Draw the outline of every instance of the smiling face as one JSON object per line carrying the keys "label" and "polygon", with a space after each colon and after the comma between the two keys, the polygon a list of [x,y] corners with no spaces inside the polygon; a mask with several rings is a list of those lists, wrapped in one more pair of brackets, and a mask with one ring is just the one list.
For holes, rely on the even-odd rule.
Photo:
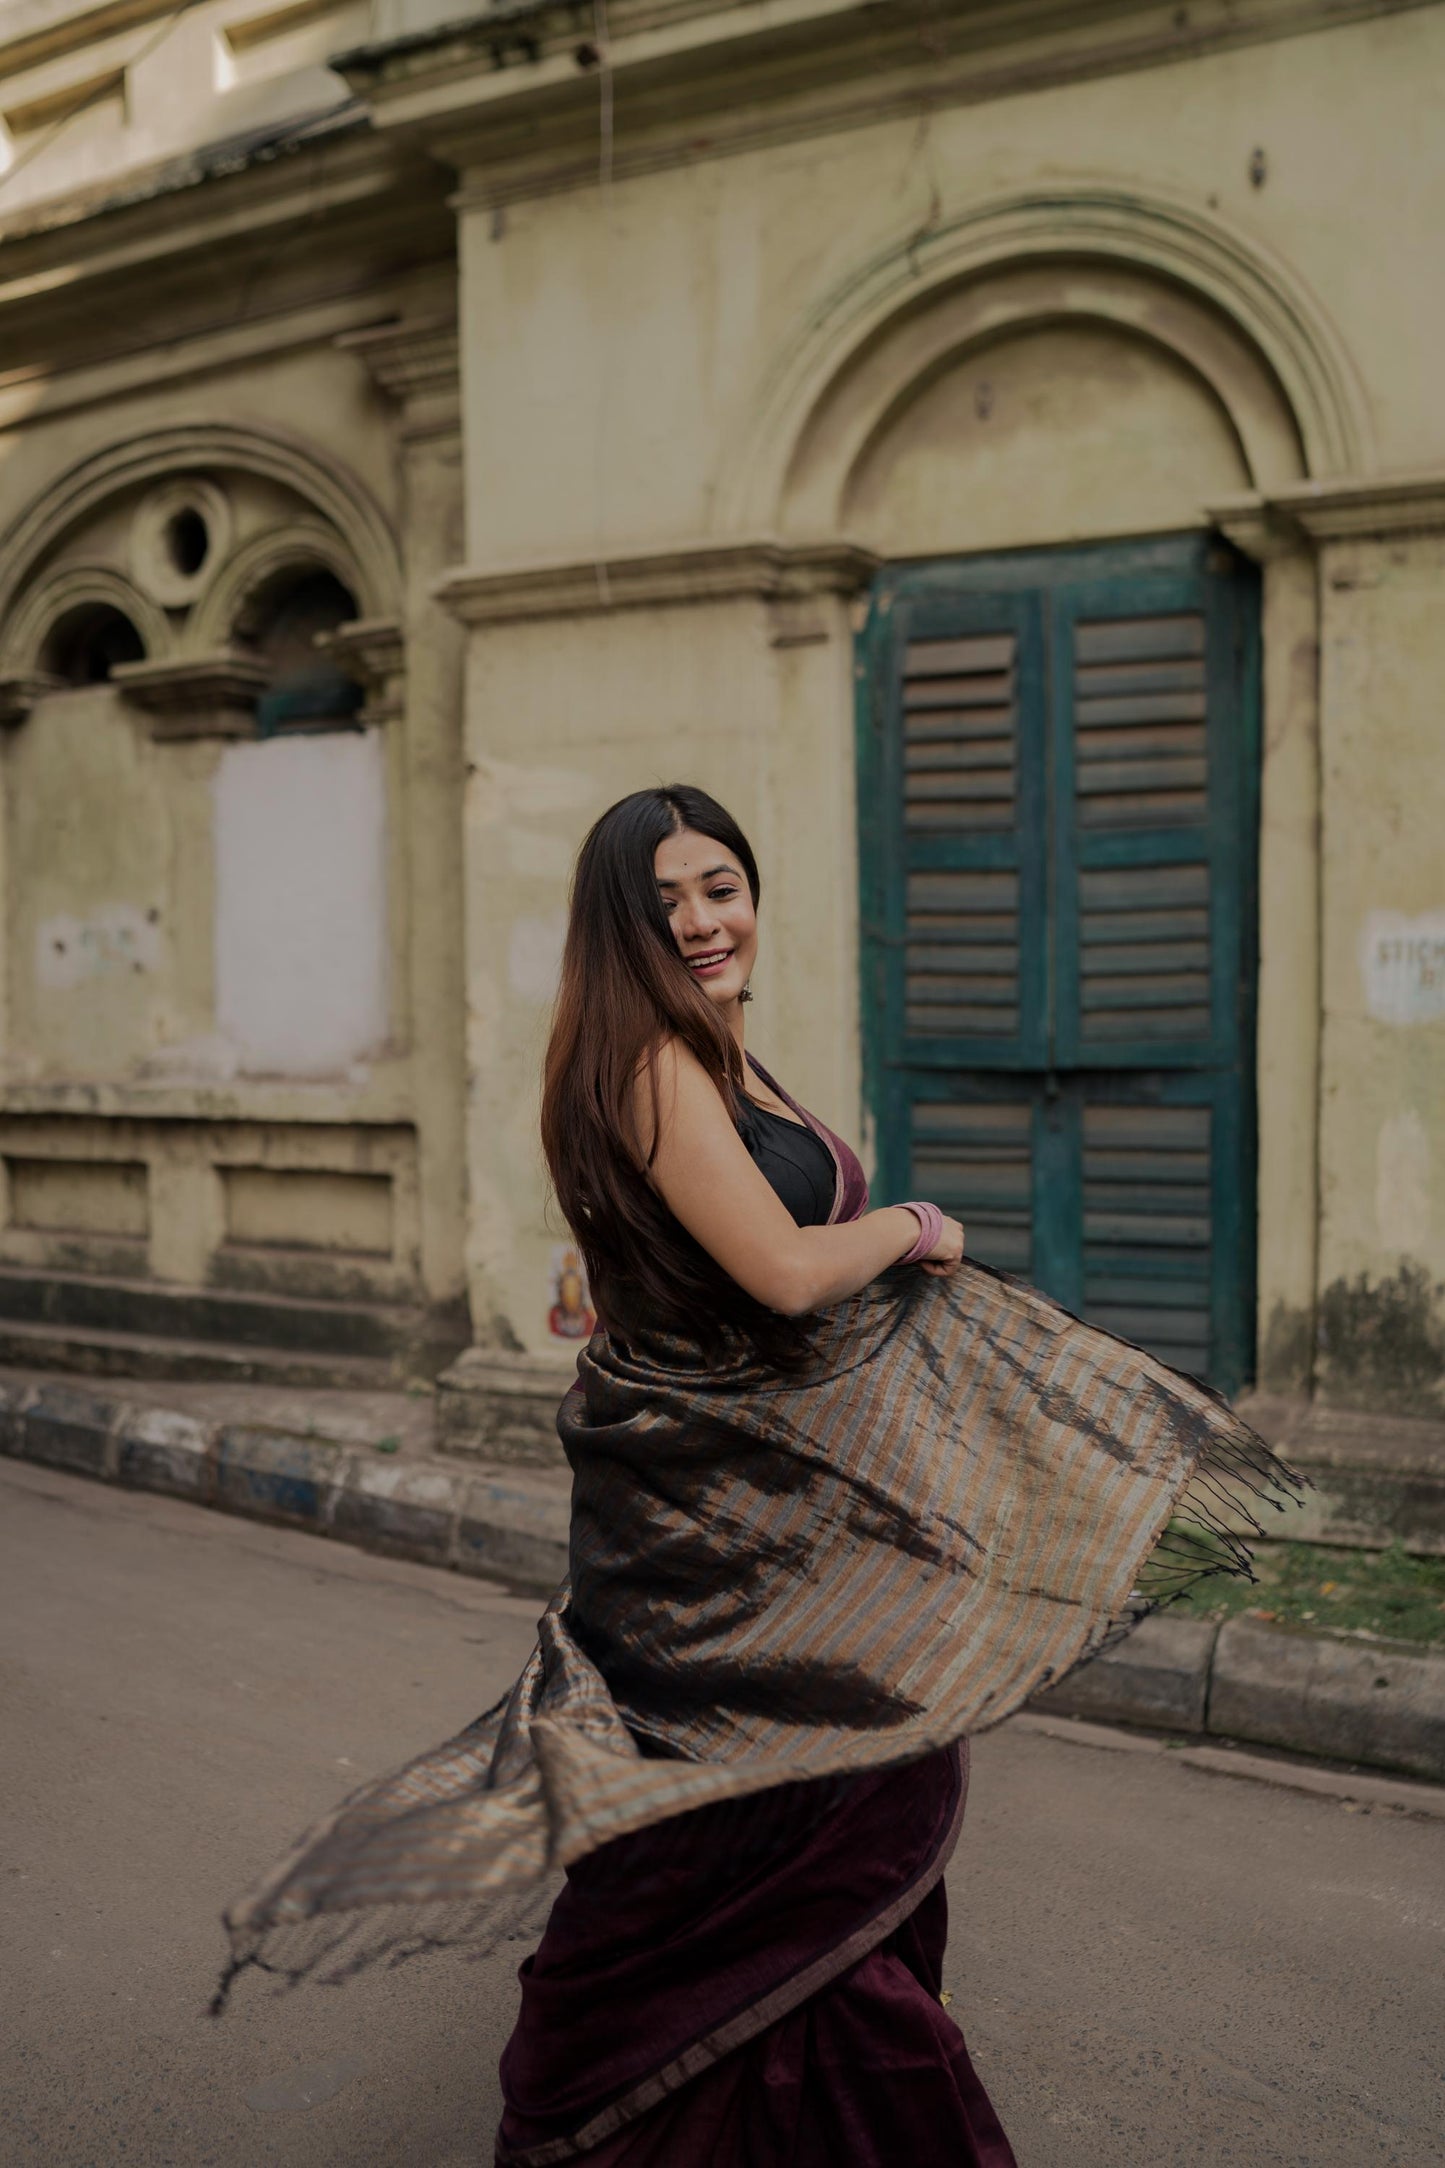
{"label": "smiling face", "polygon": [[712,838],[685,829],[665,838],[657,847],[654,859],[655,878],[678,948],[698,984],[716,1005],[733,1008],[751,973],[757,954],[757,919],[748,882],[734,855]]}

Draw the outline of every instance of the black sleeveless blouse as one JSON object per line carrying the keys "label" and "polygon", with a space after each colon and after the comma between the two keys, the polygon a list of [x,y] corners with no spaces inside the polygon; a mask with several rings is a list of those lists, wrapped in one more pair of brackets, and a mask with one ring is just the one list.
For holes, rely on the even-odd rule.
{"label": "black sleeveless blouse", "polygon": [[739,1131],[756,1165],[800,1226],[827,1224],[835,1197],[835,1167],[830,1151],[814,1131],[764,1107],[749,1103],[740,1115]]}

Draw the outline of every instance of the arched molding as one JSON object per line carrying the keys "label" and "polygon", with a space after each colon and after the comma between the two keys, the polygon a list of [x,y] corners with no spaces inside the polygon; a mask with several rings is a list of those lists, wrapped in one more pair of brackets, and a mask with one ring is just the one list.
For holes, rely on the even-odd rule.
{"label": "arched molding", "polygon": [[223,565],[193,613],[186,637],[186,650],[201,654],[226,649],[245,634],[244,619],[249,603],[288,575],[322,571],[331,573],[358,598],[358,617],[366,614],[357,567],[336,531],[318,522],[298,521],[262,531],[237,548]]}
{"label": "arched molding", "polygon": [[[817,475],[803,476],[850,389],[880,353],[913,354],[913,376],[926,365],[930,318],[945,326],[951,303],[960,310],[943,350],[959,355],[974,340],[1040,321],[1099,316],[1166,345],[1212,389],[1229,416],[1260,485],[1375,470],[1368,406],[1352,364],[1326,315],[1290,269],[1235,230],[1187,205],[1117,187],[1082,184],[1017,195],[980,206],[926,234],[901,234],[839,286],[799,327],[754,406],[745,432],[724,459],[718,519],[728,531],[826,531],[837,520],[850,469],[842,439],[826,455],[832,490]],[[854,457],[908,381],[883,367],[868,419],[860,412],[842,433]],[[1001,297],[1028,270],[1053,296],[1009,317]],[[990,319],[989,285],[1002,312]]]}
{"label": "arched molding", "polygon": [[340,463],[279,432],[229,424],[196,423],[158,430],[88,456],[51,484],[0,540],[0,623],[8,617],[33,567],[91,512],[123,490],[190,472],[235,471],[280,484],[302,498],[340,539],[349,565],[345,581],[356,593],[361,617],[397,616],[402,600],[401,568],[394,538],[381,507],[366,486]]}
{"label": "arched molding", "polygon": [[30,677],[39,673],[46,643],[57,623],[77,609],[93,604],[117,609],[133,624],[150,662],[162,661],[173,651],[174,641],[167,615],[128,578],[105,564],[69,563],[57,568],[24,595],[0,636],[0,677]]}

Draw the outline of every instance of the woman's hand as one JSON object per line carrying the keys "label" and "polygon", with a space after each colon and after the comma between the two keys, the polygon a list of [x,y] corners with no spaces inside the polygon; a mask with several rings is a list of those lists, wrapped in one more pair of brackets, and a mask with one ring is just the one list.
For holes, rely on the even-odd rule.
{"label": "woman's hand", "polygon": [[919,1260],[920,1269],[934,1276],[946,1276],[954,1270],[964,1254],[965,1240],[964,1229],[958,1221],[944,1216],[939,1237],[925,1259]]}

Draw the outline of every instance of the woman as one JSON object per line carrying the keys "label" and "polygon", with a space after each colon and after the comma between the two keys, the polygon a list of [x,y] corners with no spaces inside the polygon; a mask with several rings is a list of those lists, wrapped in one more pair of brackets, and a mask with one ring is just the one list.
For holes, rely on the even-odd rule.
{"label": "woman", "polygon": [[1101,1646],[1110,1629],[1205,1570],[1247,1571],[1241,1502],[1292,1480],[1214,1395],[1010,1281],[963,1261],[963,1230],[929,1203],[870,1210],[858,1160],[744,1051],[744,1005],[757,948],[758,869],[736,822],[700,790],[677,786],[635,793],[602,815],[580,853],[543,1100],[543,1140],[558,1198],[583,1254],[600,1323],[557,1420],[574,1473],[570,1576],[541,1621],[538,1647],[504,1707],[339,1810],[231,1916],[237,1961],[300,1974],[495,1931],[498,1893],[535,1887],[548,1866],[568,1870],[537,1954],[522,1968],[522,2013],[502,2063],[505,2110],[496,2157],[510,2168],[692,2168],[692,2163],[1008,2168],[1014,2157],[940,1997],[945,1866],[963,1816],[968,1735]]}

